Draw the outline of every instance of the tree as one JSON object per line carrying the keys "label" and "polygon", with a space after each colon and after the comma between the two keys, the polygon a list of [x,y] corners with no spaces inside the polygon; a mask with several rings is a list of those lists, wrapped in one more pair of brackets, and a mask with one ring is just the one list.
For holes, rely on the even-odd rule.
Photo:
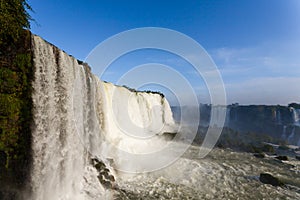
{"label": "tree", "polygon": [[[31,17],[28,12],[32,9],[25,0],[0,0],[0,199],[4,198],[2,195],[5,188],[13,188],[10,190],[15,191],[19,187],[23,186],[27,177],[31,156],[30,152],[31,138],[30,126],[32,121],[32,88],[33,72],[31,44],[31,33],[25,29],[29,29]],[[12,197],[11,199],[16,199]]]}
{"label": "tree", "polygon": [[24,28],[29,30],[30,26],[30,20],[33,20],[32,19],[27,10],[32,11],[32,9],[28,3],[24,0],[0,0],[0,45],[7,43],[13,42],[17,41]]}

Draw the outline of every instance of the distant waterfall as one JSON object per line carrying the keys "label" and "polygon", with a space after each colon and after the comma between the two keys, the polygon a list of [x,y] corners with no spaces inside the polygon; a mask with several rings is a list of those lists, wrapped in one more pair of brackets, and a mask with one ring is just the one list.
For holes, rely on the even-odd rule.
{"label": "distant waterfall", "polygon": [[295,137],[295,128],[294,126],[290,135],[289,135],[287,139],[290,144],[293,143],[294,135]]}
{"label": "distant waterfall", "polygon": [[[78,61],[37,36],[32,37],[35,72],[35,78],[33,84],[34,123],[32,127],[33,147],[33,162],[31,180],[33,200],[58,200],[113,199],[113,195],[106,187],[110,185],[108,179],[113,180],[114,170],[109,166],[122,163],[118,153],[108,148],[109,144],[118,149],[125,149],[129,152],[142,152],[146,148],[157,148],[164,144],[161,133],[174,131],[174,123],[171,110],[166,99],[158,94],[139,92],[132,92],[125,88],[101,81],[91,73],[89,67],[78,63]],[[151,140],[146,140],[142,142],[135,140],[129,134],[136,136],[152,136]],[[105,166],[103,174],[96,170]],[[95,163],[99,167],[94,167]],[[112,175],[108,175],[108,170]]]}
{"label": "distant waterfall", "polygon": [[280,110],[276,110],[276,123],[278,124],[282,124],[281,115],[281,114]]}
{"label": "distant waterfall", "polygon": [[230,118],[231,109],[227,106],[226,109],[226,114],[225,125],[223,126],[228,126],[230,122],[231,119]]}
{"label": "distant waterfall", "polygon": [[211,120],[214,120],[211,123],[213,126],[222,127],[227,125],[229,121],[230,113],[230,109],[225,106],[212,106],[211,109]]}
{"label": "distant waterfall", "polygon": [[281,139],[284,139],[284,141],[287,137],[286,132],[286,128],[287,128],[284,124],[283,129]]}
{"label": "distant waterfall", "polygon": [[292,109],[293,117],[294,125],[299,126],[300,126],[300,109],[290,108]]}

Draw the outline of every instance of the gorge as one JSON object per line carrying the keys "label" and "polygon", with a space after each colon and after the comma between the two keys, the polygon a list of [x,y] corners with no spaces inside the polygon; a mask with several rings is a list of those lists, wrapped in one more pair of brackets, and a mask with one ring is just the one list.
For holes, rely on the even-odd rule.
{"label": "gorge", "polygon": [[[274,162],[272,155],[262,162],[250,154],[215,148],[205,159],[199,159],[199,147],[193,144],[185,154],[170,166],[148,173],[156,167],[164,155],[159,153],[162,147],[167,146],[178,131],[177,122],[180,117],[180,112],[187,112],[193,119],[193,108],[182,109],[171,107],[164,95],[156,92],[143,92],[102,81],[92,73],[90,67],[37,36],[27,32],[20,45],[20,52],[29,55],[25,63],[29,71],[25,77],[30,81],[32,90],[22,92],[30,95],[30,100],[24,102],[22,110],[30,109],[30,113],[24,117],[18,136],[16,151],[0,151],[0,199],[11,200],[20,199],[45,200],[124,199],[188,199],[196,197],[201,199],[248,198],[257,198],[276,197],[299,197],[299,179],[293,179],[298,173],[299,162],[293,158],[290,163]],[[236,105],[211,107],[202,103],[200,110],[200,126],[207,127],[213,112],[217,122],[222,120],[218,113],[226,110],[225,126],[241,132],[254,131],[262,134],[266,133],[275,138],[281,138],[291,144],[299,144],[299,109],[298,104],[287,106],[242,106]],[[261,184],[256,177],[262,170],[267,172],[272,167],[293,186],[279,190]],[[1,139],[9,145],[9,134],[1,127]],[[194,120],[185,119],[182,123],[188,124]],[[253,188],[259,188],[259,193],[253,192]],[[146,159],[139,159],[139,154]],[[152,157],[144,156],[152,153]],[[9,102],[4,105],[9,108]]]}

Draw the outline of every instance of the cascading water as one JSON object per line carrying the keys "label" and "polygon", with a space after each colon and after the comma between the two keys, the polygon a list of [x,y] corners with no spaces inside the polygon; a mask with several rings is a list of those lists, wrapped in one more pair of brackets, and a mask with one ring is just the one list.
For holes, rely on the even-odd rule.
{"label": "cascading water", "polygon": [[230,117],[231,111],[230,107],[226,107],[227,109],[226,108],[226,113],[225,126],[229,126],[230,120],[231,120]]}
{"label": "cascading water", "polygon": [[276,120],[277,124],[282,124],[281,115],[281,114],[280,110],[276,110]]}
{"label": "cascading water", "polygon": [[[211,119],[214,119],[213,126],[221,127],[226,126],[228,125],[230,116],[230,109],[225,106],[212,106],[211,117]],[[225,117],[225,121],[224,124],[222,123],[224,119]]]}
{"label": "cascading water", "polygon": [[281,139],[284,139],[285,140],[287,136],[286,133],[286,128],[287,128],[284,124],[283,129]]}
{"label": "cascading water", "polygon": [[[33,84],[34,123],[32,127],[33,147],[33,163],[31,179],[32,191],[32,199],[39,200],[113,199],[112,194],[108,188],[113,186],[116,175],[111,165],[124,164],[116,151],[121,149],[131,153],[140,153],[150,149],[157,148],[166,142],[161,135],[164,132],[174,132],[174,123],[169,105],[165,98],[158,94],[139,92],[132,92],[125,88],[116,86],[101,81],[90,72],[88,66],[79,64],[77,60],[36,36],[32,36],[35,71],[35,78]],[[132,137],[152,137],[142,142]],[[114,146],[114,151],[109,147]]]}
{"label": "cascading water", "polygon": [[[35,79],[33,84],[34,90],[33,94],[34,112],[34,123],[32,132],[33,140],[33,158],[32,181],[33,199],[45,200],[50,199],[55,199],[59,200],[68,199],[88,199],[88,195],[83,191],[93,192],[92,187],[97,188],[96,193],[91,195],[101,198],[105,196],[105,189],[98,183],[96,172],[89,163],[90,156],[79,137],[77,131],[75,124],[75,119],[83,124],[86,138],[94,134],[92,125],[90,122],[95,119],[86,117],[91,110],[90,103],[91,88],[89,82],[91,77],[87,70],[78,65],[77,61],[73,58],[60,51],[55,47],[47,43],[37,36],[33,36],[34,61],[35,65]],[[73,108],[73,92],[72,90],[74,79],[79,80],[83,80],[81,88],[75,88],[82,92],[80,97],[81,103],[79,107],[82,109],[80,113],[75,115]],[[86,184],[86,180],[90,180],[93,186]]]}
{"label": "cascading water", "polygon": [[295,128],[294,126],[290,135],[289,135],[287,139],[290,144],[293,143],[294,135],[295,137]]}
{"label": "cascading water", "polygon": [[300,126],[300,109],[290,108],[292,109],[293,117],[294,125],[299,126]]}

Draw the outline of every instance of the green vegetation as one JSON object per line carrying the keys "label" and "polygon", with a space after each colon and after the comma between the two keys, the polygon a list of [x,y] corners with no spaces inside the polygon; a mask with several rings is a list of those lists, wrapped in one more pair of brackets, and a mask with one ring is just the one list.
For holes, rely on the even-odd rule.
{"label": "green vegetation", "polygon": [[20,132],[24,129],[23,124],[28,120],[27,118],[31,112],[28,108],[30,108],[30,93],[31,87],[29,78],[31,75],[31,53],[25,54],[17,54],[13,60],[12,66],[8,67],[1,66],[0,73],[1,90],[0,97],[0,151],[4,151],[7,157],[6,162],[6,167],[8,167],[10,158],[14,155],[14,159],[17,156],[13,153],[18,144],[20,137]]}
{"label": "green vegetation", "polygon": [[31,134],[30,127],[32,120],[32,101],[31,97],[32,89],[31,83],[33,79],[33,70],[31,44],[31,33],[23,28],[30,28],[29,20],[31,19],[26,9],[32,10],[26,1],[16,0],[0,0],[0,89],[0,200],[2,192],[9,190],[14,194],[16,188],[20,188],[24,186],[24,182],[28,173],[29,165],[31,157],[30,153],[31,139]]}
{"label": "green vegetation", "polygon": [[157,94],[161,96],[161,98],[164,98],[165,97],[163,93],[156,91],[144,90],[146,91],[140,91],[129,87],[125,85],[122,85],[122,87],[123,87],[129,90],[129,91],[137,93],[138,92],[142,92],[152,94]]}
{"label": "green vegetation", "polygon": [[0,41],[0,45],[7,45],[12,41],[16,42],[19,38],[23,32],[23,28],[29,29],[30,27],[30,22],[28,21],[32,20],[27,10],[32,10],[28,3],[24,0],[0,0],[0,36],[1,40]]}
{"label": "green vegetation", "polygon": [[298,109],[300,109],[300,104],[295,103],[292,103],[288,104],[288,107],[292,107]]}
{"label": "green vegetation", "polygon": [[30,31],[23,31],[23,35],[20,35],[20,40],[15,43],[11,43],[8,48],[9,50],[0,56],[1,65],[0,70],[0,149],[0,181],[8,179],[18,182],[25,177],[24,174],[30,158],[30,149],[31,135],[30,130],[32,102],[31,95],[32,88],[31,84],[33,77],[33,71],[30,44],[31,42]]}

